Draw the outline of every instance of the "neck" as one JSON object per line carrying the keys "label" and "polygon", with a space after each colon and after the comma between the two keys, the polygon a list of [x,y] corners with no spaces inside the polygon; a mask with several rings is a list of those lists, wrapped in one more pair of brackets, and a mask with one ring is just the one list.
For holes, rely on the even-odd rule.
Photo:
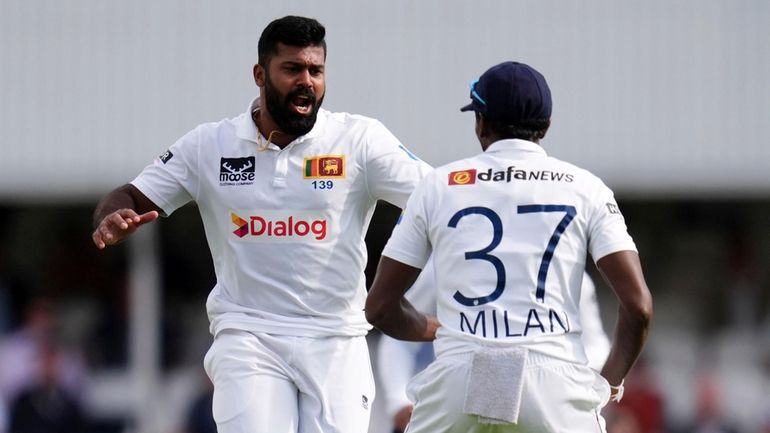
{"label": "neck", "polygon": [[282,149],[298,137],[281,132],[269,114],[260,109],[259,109],[252,112],[252,118],[257,128],[259,134],[269,143],[273,143]]}
{"label": "neck", "polygon": [[489,146],[495,142],[498,141],[498,137],[483,136],[479,138],[479,139],[482,149],[482,151],[486,151]]}

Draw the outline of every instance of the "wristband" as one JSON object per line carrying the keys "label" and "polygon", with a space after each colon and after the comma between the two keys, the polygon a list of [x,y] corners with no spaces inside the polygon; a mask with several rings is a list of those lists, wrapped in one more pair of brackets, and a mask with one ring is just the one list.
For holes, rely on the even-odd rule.
{"label": "wristband", "polygon": [[610,401],[619,402],[620,402],[624,394],[624,378],[618,386],[614,386],[610,385],[611,393],[610,397]]}

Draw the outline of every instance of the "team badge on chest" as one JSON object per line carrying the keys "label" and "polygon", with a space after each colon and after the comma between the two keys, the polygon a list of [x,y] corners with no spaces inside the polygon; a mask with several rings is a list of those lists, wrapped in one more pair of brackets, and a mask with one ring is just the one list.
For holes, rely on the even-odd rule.
{"label": "team badge on chest", "polygon": [[219,176],[220,186],[247,185],[253,184],[255,179],[255,156],[246,157],[220,158],[220,169]]}
{"label": "team badge on chest", "polygon": [[341,179],[345,178],[345,155],[326,155],[324,156],[305,157],[303,167],[303,178],[308,179]]}

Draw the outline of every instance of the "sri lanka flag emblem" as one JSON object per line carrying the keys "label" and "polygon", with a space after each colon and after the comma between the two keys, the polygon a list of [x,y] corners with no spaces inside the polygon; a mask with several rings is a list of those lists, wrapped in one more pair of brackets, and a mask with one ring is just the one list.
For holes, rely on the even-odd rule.
{"label": "sri lanka flag emblem", "polygon": [[345,155],[328,155],[326,156],[319,156],[304,158],[304,163],[303,178],[308,179],[320,179],[327,178],[340,179],[345,178]]}

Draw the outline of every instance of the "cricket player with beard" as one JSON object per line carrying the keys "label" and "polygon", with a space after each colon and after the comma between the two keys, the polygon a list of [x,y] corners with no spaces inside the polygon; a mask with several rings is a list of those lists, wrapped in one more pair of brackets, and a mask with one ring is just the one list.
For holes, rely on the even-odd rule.
{"label": "cricket player with beard", "polygon": [[289,16],[270,22],[260,37],[253,75],[260,94],[239,117],[201,125],[181,138],[129,183],[111,192],[100,201],[94,213],[93,241],[99,249],[117,243],[148,222],[169,214],[190,201],[198,203],[217,277],[206,305],[214,341],[203,362],[214,385],[213,412],[219,433],[359,433],[367,430],[375,390],[365,336],[371,327],[364,318],[366,250],[363,237],[379,198],[402,208],[419,180],[432,169],[409,152],[378,120],[320,109],[325,93],[326,55],[325,28],[314,19]]}
{"label": "cricket player with beard", "polygon": [[[385,248],[366,302],[366,319],[391,337],[405,340],[434,341],[436,360],[409,382],[408,394],[415,404],[407,433],[539,432],[566,433],[606,432],[600,409],[609,401],[623,398],[623,380],[644,347],[652,315],[652,299],[644,279],[638,253],[611,190],[595,175],[574,165],[549,156],[539,144],[550,126],[552,102],[546,79],[529,65],[506,61],[489,69],[471,85],[471,103],[461,109],[476,113],[475,131],[483,153],[439,167],[425,178],[416,189]],[[581,283],[588,253],[619,300],[618,318],[609,355],[599,373],[587,366],[580,314]],[[437,285],[437,317],[422,315],[403,296],[431,256]]]}

